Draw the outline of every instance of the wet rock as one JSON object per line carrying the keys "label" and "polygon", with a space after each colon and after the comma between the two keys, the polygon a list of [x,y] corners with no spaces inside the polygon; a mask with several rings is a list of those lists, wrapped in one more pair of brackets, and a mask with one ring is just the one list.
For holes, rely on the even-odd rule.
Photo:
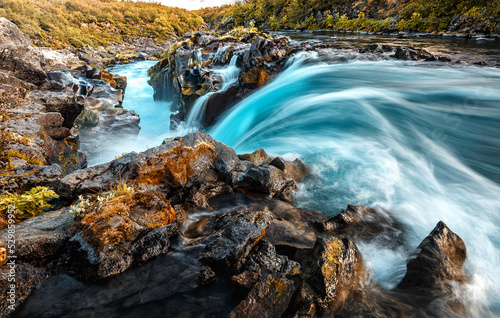
{"label": "wet rock", "polygon": [[258,276],[264,276],[271,273],[279,273],[288,277],[297,275],[301,272],[301,268],[300,264],[290,259],[286,256],[277,254],[274,245],[266,241],[261,241],[256,247],[250,259],[245,265],[245,267],[252,271],[261,274]]}
{"label": "wet rock", "polygon": [[83,128],[94,127],[98,125],[99,123],[99,117],[95,112],[88,108],[84,108],[84,109],[76,119],[75,121],[75,125],[79,128]]}
{"label": "wet rock", "polygon": [[248,154],[238,155],[239,159],[241,160],[245,160],[249,161],[255,165],[260,165],[270,160],[270,158],[267,154],[264,149],[261,148],[250,154]]}
{"label": "wet rock", "polygon": [[244,172],[241,178],[237,180],[236,187],[242,189],[249,191],[258,192],[268,194],[273,197],[283,191],[287,183],[284,174],[281,170],[273,166],[267,166],[262,165],[248,169]]}
{"label": "wet rock", "polygon": [[236,104],[241,98],[238,94],[238,89],[237,85],[233,85],[223,92],[213,92],[208,99],[206,106],[205,113],[202,120],[201,124],[205,127],[209,127],[213,125],[220,116],[226,111]]}
{"label": "wet rock", "polygon": [[285,171],[286,167],[286,163],[285,160],[280,157],[275,157],[269,164],[269,165],[274,166],[283,171]]}
{"label": "wet rock", "polygon": [[85,73],[86,78],[91,79],[101,79],[101,70],[99,68],[95,67],[90,70],[86,71],[86,75]]}
{"label": "wet rock", "polygon": [[449,282],[452,281],[463,282],[465,278],[463,268],[466,258],[466,248],[462,239],[448,228],[444,223],[440,221],[433,230],[421,243],[417,248],[416,254],[407,264],[407,273],[399,284],[397,289],[410,290],[419,293],[423,293],[432,298],[446,293],[450,289]]}
{"label": "wet rock", "polygon": [[360,50],[360,53],[365,53],[369,52],[378,53],[382,53],[393,52],[394,50],[391,46],[387,45],[377,44],[372,44],[367,47],[363,49]]}
{"label": "wet rock", "polygon": [[321,300],[319,304],[325,312],[334,312],[339,309],[351,294],[361,288],[362,284],[367,278],[361,255],[354,243],[347,238],[337,237],[325,237],[319,236],[313,250],[312,263],[306,273],[306,281],[314,290],[320,296]]}
{"label": "wet rock", "polygon": [[230,318],[242,317],[280,317],[286,310],[292,298],[293,293],[295,289],[294,282],[282,276],[276,275],[269,275],[258,282],[252,289],[246,299],[239,304],[229,316]]}
{"label": "wet rock", "polygon": [[389,212],[379,208],[374,209],[359,205],[348,205],[346,209],[339,214],[330,218],[325,222],[318,225],[321,230],[331,232],[335,235],[345,235],[352,239],[357,239],[367,241],[378,240],[387,244],[394,246],[402,244],[402,235],[405,230],[403,224],[394,219]]}
{"label": "wet rock", "polygon": [[294,160],[285,162],[285,177],[288,179],[292,179],[297,182],[301,182],[302,180],[310,171],[306,164],[301,160],[300,159],[296,159]]}
{"label": "wet rock", "polygon": [[397,38],[401,39],[405,39],[408,38],[408,34],[405,32],[399,31],[401,32],[398,32]]}
{"label": "wet rock", "polygon": [[222,219],[217,222],[220,232],[215,236],[214,240],[206,245],[201,259],[203,262],[232,271],[237,271],[241,266],[243,259],[249,254],[252,249],[265,235],[265,230],[272,219],[272,217],[268,210],[260,210],[245,209],[237,210],[228,214]]}
{"label": "wet rock", "polygon": [[257,281],[258,281],[259,275],[257,272],[251,271],[245,271],[240,274],[236,275],[235,275],[231,277],[231,281],[238,286],[250,289],[254,286]]}
{"label": "wet rock", "polygon": [[432,61],[436,60],[436,57],[427,51],[423,49],[420,49],[409,47],[405,48],[397,48],[393,56],[397,59],[405,60],[424,61]]}
{"label": "wet rock", "polygon": [[204,286],[212,283],[215,282],[216,278],[216,275],[214,271],[208,266],[203,266],[203,267],[197,280],[198,285]]}

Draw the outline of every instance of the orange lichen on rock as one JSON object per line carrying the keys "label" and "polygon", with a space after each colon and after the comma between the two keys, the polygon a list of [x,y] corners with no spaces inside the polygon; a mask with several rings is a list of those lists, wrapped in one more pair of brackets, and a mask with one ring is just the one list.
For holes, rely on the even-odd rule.
{"label": "orange lichen on rock", "polygon": [[125,241],[131,241],[144,231],[161,227],[170,224],[176,220],[176,214],[170,203],[159,194],[154,192],[136,192],[122,195],[103,202],[91,207],[87,212],[77,218],[83,227],[83,236],[97,251],[101,251],[105,246],[112,244],[119,244]]}
{"label": "orange lichen on rock", "polygon": [[261,67],[256,66],[241,76],[241,80],[243,83],[252,84],[257,84],[258,87],[262,87],[269,79],[269,75],[267,71],[267,67],[265,66],[259,66]]}
{"label": "orange lichen on rock", "polygon": [[191,165],[197,158],[196,152],[193,148],[180,145],[176,145],[170,150],[147,159],[145,164],[139,170],[139,175],[137,181],[140,184],[153,184],[168,183],[175,186],[184,185],[187,181],[187,180],[194,172]]}
{"label": "orange lichen on rock", "polygon": [[194,174],[193,165],[200,156],[209,155],[212,162],[214,158],[214,145],[201,140],[194,148],[181,145],[174,146],[171,150],[158,154],[154,157],[146,159],[146,163],[140,167],[137,180],[138,184],[147,184],[154,185],[163,183],[167,183],[176,186],[184,186],[189,178]]}
{"label": "orange lichen on rock", "polygon": [[101,80],[102,80],[109,83],[113,88],[116,88],[118,84],[117,83],[113,77],[113,73],[112,75],[109,71],[103,70],[101,72]]}

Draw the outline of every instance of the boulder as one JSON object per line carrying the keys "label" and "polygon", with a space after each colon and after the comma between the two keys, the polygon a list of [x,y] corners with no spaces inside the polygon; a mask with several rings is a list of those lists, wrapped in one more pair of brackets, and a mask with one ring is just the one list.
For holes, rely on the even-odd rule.
{"label": "boulder", "polygon": [[406,230],[403,224],[394,219],[389,211],[384,210],[380,208],[370,208],[359,205],[348,205],[346,209],[339,214],[318,225],[320,230],[330,232],[334,235],[344,235],[356,240],[369,241],[376,239],[393,246],[397,246],[402,244],[402,236]]}
{"label": "boulder", "polygon": [[266,209],[262,210],[248,209],[238,209],[226,215],[221,219],[216,220],[215,230],[219,231],[211,242],[206,245],[201,258],[202,261],[213,266],[234,272],[238,270],[241,266],[245,257],[249,254],[252,249],[265,235],[265,230],[272,219],[270,212]]}
{"label": "boulder", "polygon": [[349,239],[341,237],[327,237],[319,236],[315,244],[311,260],[312,262],[306,273],[305,280],[319,296],[320,299],[319,304],[324,312],[334,312],[341,307],[351,294],[362,288],[362,284],[367,280],[367,274],[365,271],[361,255],[354,243]]}
{"label": "boulder", "polygon": [[295,287],[294,282],[281,275],[268,275],[259,281],[252,289],[248,295],[234,310],[229,316],[232,318],[249,318],[253,317],[257,318],[266,317],[281,317],[285,312],[292,298]]}
{"label": "boulder", "polygon": [[46,107],[47,112],[56,112],[61,114],[64,119],[64,121],[61,126],[70,129],[72,128],[75,120],[82,111],[83,111],[84,107],[83,103],[78,100],[76,95],[73,92],[69,93],[61,92],[39,91],[30,92],[28,96],[32,102],[38,103]]}
{"label": "boulder", "polygon": [[35,84],[39,84],[45,80],[46,74],[43,68],[45,64],[45,60],[42,54],[37,50],[31,46],[31,42],[28,37],[19,30],[16,25],[5,18],[1,17],[0,20],[0,69],[8,70],[13,72],[15,76],[21,79]]}
{"label": "boulder", "polygon": [[414,255],[407,264],[407,270],[406,274],[398,286],[398,289],[407,290],[411,290],[418,293],[423,293],[432,298],[442,295],[450,288],[450,281],[464,282],[465,278],[463,268],[466,258],[466,248],[462,239],[448,228],[441,220],[432,231],[420,244],[417,248]]}
{"label": "boulder", "polygon": [[244,190],[268,194],[272,197],[276,196],[283,192],[288,185],[283,172],[279,169],[273,166],[268,166],[260,165],[246,170],[240,178],[236,182],[236,187]]}
{"label": "boulder", "polygon": [[424,61],[434,61],[437,59],[434,55],[423,49],[419,49],[410,47],[405,47],[407,48],[397,48],[393,56],[397,59],[405,60]]}
{"label": "boulder", "polygon": [[[64,252],[67,242],[76,231],[77,225],[67,208],[64,208],[59,210],[48,212],[40,216],[25,221],[16,225],[16,252],[17,260],[25,263],[42,264],[55,259],[60,253]],[[0,245],[6,246],[8,239],[8,230],[5,229],[0,232]]]}
{"label": "boulder", "polygon": [[268,156],[264,149],[261,148],[257,150],[250,154],[246,154],[240,155],[238,156],[240,160],[245,160],[249,161],[253,164],[256,165],[260,165],[269,161],[270,159],[269,154]]}
{"label": "boulder", "polygon": [[177,234],[177,223],[170,224],[176,220],[175,212],[169,202],[156,193],[142,192],[126,193],[115,197],[111,200],[102,200],[94,206],[87,209],[84,213],[77,216],[77,220],[81,226],[79,232],[69,240],[69,246],[72,268],[79,277],[85,280],[94,280],[112,276],[126,270],[134,263],[142,263],[167,251],[170,245],[170,238]]}

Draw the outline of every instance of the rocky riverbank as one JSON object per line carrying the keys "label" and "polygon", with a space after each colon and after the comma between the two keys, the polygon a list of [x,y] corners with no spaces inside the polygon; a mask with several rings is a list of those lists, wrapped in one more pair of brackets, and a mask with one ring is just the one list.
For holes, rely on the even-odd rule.
{"label": "rocky riverbank", "polygon": [[[422,243],[409,263],[407,274],[394,290],[386,290],[372,281],[354,242],[383,239],[397,247],[405,230],[389,212],[352,205],[335,217],[329,218],[317,212],[300,210],[289,204],[292,192],[308,170],[302,162],[269,157],[261,150],[238,158],[232,149],[200,133],[166,141],[163,145],[140,154],[132,153],[106,164],[73,172],[59,181],[57,191],[61,198],[73,203],[71,207],[59,209],[17,225],[17,278],[18,303],[32,293],[17,313],[17,317],[33,316],[48,317],[53,313],[43,299],[44,295],[55,297],[78,292],[79,298],[59,300],[57,316],[69,317],[82,312],[103,314],[110,308],[129,308],[131,313],[159,301],[175,303],[174,313],[209,310],[211,316],[250,317],[304,316],[309,317],[334,315],[345,316],[371,314],[376,317],[401,316],[416,317],[436,310],[461,314],[462,304],[448,301],[453,285],[464,281],[463,265],[466,253],[463,241],[440,222]],[[139,287],[128,275],[152,275],[144,272],[169,261],[168,257],[181,258],[186,264],[172,265],[149,285]],[[204,293],[198,300],[199,306],[189,309],[190,298],[183,300],[175,296]],[[167,293],[141,293],[141,289],[150,290],[168,282]],[[204,308],[210,300],[211,290],[218,296],[214,299],[220,306]],[[9,288],[7,267],[3,272],[3,295]],[[96,304],[93,300],[94,295],[103,292],[110,296]],[[232,292],[237,295],[231,302],[223,303]],[[9,234],[3,230],[0,240],[6,242]],[[114,288],[104,280],[114,276]],[[218,291],[220,284],[227,284],[227,290]],[[10,312],[2,303],[3,314]]]}
{"label": "rocky riverbank", "polygon": [[[356,244],[373,240],[381,240],[396,248],[401,245],[407,230],[389,211],[354,205],[332,218],[318,212],[299,209],[292,205],[293,192],[309,170],[302,161],[269,156],[262,150],[238,156],[233,149],[200,132],[166,140],[161,145],[140,153],[129,153],[108,163],[86,168],[84,155],[80,151],[80,135],[99,136],[107,131],[137,133],[139,120],[135,114],[120,107],[126,80],[92,67],[74,55],[38,49],[9,21],[0,18],[0,84],[2,103],[2,191],[21,193],[36,186],[48,187],[57,195],[47,213],[16,224],[14,235],[9,228],[0,231],[0,249],[3,265],[0,272],[1,315],[15,317],[136,316],[147,311],[152,316],[205,313],[209,316],[252,317],[308,317],[368,315],[379,317],[395,316],[462,315],[466,307],[455,295],[467,278],[462,270],[467,255],[464,242],[442,222],[424,239],[408,262],[406,274],[395,288],[388,290],[374,281]],[[294,42],[285,37],[269,38],[256,34],[239,39],[194,33],[185,36],[149,73],[158,95],[177,96],[184,117],[193,101],[209,92],[217,93],[222,83],[207,67],[227,64],[234,56],[241,70],[233,91],[209,102],[204,120],[207,126],[231,104],[223,98],[242,98],[277,74],[295,51],[320,49],[320,44]],[[171,81],[175,91],[163,92],[165,80]],[[2,228],[9,224],[4,210]],[[13,234],[16,242],[13,249],[9,247]]]}

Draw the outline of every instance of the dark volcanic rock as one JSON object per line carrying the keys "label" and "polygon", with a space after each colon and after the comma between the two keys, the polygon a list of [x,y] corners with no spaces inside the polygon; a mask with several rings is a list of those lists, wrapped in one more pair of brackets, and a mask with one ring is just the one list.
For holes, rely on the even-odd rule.
{"label": "dark volcanic rock", "polygon": [[261,165],[249,169],[244,172],[242,177],[238,180],[236,186],[240,188],[248,189],[252,191],[264,193],[274,196],[278,193],[284,188],[286,184],[283,172],[279,169],[273,166],[267,166]]}
{"label": "dark volcanic rock", "polygon": [[398,286],[399,289],[411,290],[415,292],[425,293],[431,298],[445,292],[449,281],[455,281],[462,282],[465,278],[463,268],[466,258],[466,248],[462,239],[448,228],[444,223],[440,221],[431,233],[422,242],[417,248],[416,255],[407,263],[407,272]]}
{"label": "dark volcanic rock", "polygon": [[435,61],[436,57],[427,51],[423,49],[420,49],[409,47],[405,48],[397,48],[394,54],[394,57],[398,59],[404,60],[427,61]]}
{"label": "dark volcanic rock", "polygon": [[253,247],[264,237],[266,228],[272,220],[271,214],[266,210],[260,210],[245,209],[234,211],[224,216],[224,218],[218,221],[217,227],[222,227],[219,233],[215,236],[213,241],[207,244],[204,251],[201,260],[214,266],[218,266],[231,271],[237,271],[241,266],[242,260],[248,255]]}
{"label": "dark volcanic rock", "polygon": [[[11,268],[9,264],[5,269],[0,269],[0,293],[4,296],[0,305],[0,315],[3,317],[7,317],[13,313],[12,309],[16,309],[33,291],[40,287],[43,281],[47,279],[48,273],[45,268],[37,267],[30,264],[22,263],[16,263],[15,268],[15,282],[8,281]],[[15,297],[13,301],[8,301],[11,297]],[[14,285],[14,290],[10,287]]]}
{"label": "dark volcanic rock", "polygon": [[159,194],[144,192],[137,192],[132,194],[124,195],[117,197],[112,200],[104,201],[87,211],[85,215],[76,217],[81,225],[80,231],[70,239],[69,244],[72,268],[79,277],[85,280],[93,280],[108,277],[124,271],[134,263],[142,263],[167,251],[172,237],[178,234],[176,223],[170,224],[176,220],[175,212],[167,201],[161,198]]}
{"label": "dark volcanic rock", "polygon": [[339,214],[329,219],[320,225],[321,230],[326,231],[330,231],[335,235],[344,235],[354,239],[358,239],[366,241],[377,240],[384,242],[384,244],[399,245],[402,243],[402,235],[405,229],[403,225],[392,217],[389,211],[378,208],[374,209],[359,205],[348,205],[346,210],[344,210]]}
{"label": "dark volcanic rock", "polygon": [[265,151],[265,150],[261,148],[257,150],[250,154],[246,154],[240,155],[238,156],[240,160],[245,160],[249,161],[255,165],[260,165],[265,163],[270,160],[271,160],[269,156]]}
{"label": "dark volcanic rock", "polygon": [[[16,225],[16,255],[18,261],[37,264],[41,264],[54,259],[65,250],[66,244],[78,227],[72,216],[68,211],[69,210],[65,208],[57,211],[48,212],[38,217],[30,219]],[[8,241],[8,229],[0,231],[0,245],[6,246]]]}
{"label": "dark volcanic rock", "polygon": [[293,293],[295,289],[294,282],[283,276],[277,275],[269,275],[257,283],[250,292],[246,299],[239,304],[229,316],[229,317],[233,318],[256,317],[254,318],[269,317],[280,317],[286,310],[292,298]]}

